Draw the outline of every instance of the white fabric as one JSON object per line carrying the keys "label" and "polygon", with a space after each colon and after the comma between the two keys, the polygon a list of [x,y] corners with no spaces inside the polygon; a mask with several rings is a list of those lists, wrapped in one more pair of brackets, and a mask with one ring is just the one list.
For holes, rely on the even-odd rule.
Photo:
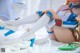
{"label": "white fabric", "polygon": [[39,9],[37,10],[43,10],[41,11],[45,10],[52,9],[53,5],[53,0],[40,0]]}
{"label": "white fabric", "polygon": [[47,30],[49,30],[56,24],[55,20],[50,20],[48,24],[46,26]]}
{"label": "white fabric", "polygon": [[[26,35],[22,37],[25,38],[25,37],[34,33],[41,28],[46,25],[47,25],[48,21],[49,23],[50,18],[45,14],[32,26],[32,27],[30,31],[28,32],[25,31],[24,35],[25,33]],[[36,28],[35,29],[35,27],[36,27]]]}
{"label": "white fabric", "polygon": [[12,0],[15,2],[19,3],[26,4],[26,0]]}
{"label": "white fabric", "polygon": [[6,24],[14,26],[19,26],[20,25],[32,23],[36,22],[39,18],[39,15],[37,14],[33,14],[29,16],[28,16],[25,18],[17,20],[5,21]]}
{"label": "white fabric", "polygon": [[75,25],[68,25],[62,24],[62,27],[71,28],[73,29],[74,28],[78,25],[77,24]]}
{"label": "white fabric", "polygon": [[62,1],[57,0],[53,0],[53,10],[55,11],[62,5],[66,4],[66,1],[68,0],[60,0]]}
{"label": "white fabric", "polygon": [[18,28],[18,26],[12,26],[6,25],[1,19],[0,22],[0,26],[4,27],[6,29],[10,29],[16,31]]}
{"label": "white fabric", "polygon": [[[6,33],[8,31],[8,29],[7,30],[5,29],[3,31],[5,31],[4,33],[1,33],[0,40],[2,45],[4,42],[5,44],[13,43],[12,40],[14,40],[15,43],[15,39],[16,41],[21,41],[22,39],[26,39],[28,40],[34,37],[34,35],[31,34],[35,33],[35,32],[44,26],[49,22],[49,19],[51,19],[46,14],[43,15],[42,18],[39,19],[32,27],[30,31],[27,31],[27,28],[25,28],[15,31],[16,32],[7,36],[4,35],[4,33]],[[36,27],[36,28],[35,27]],[[6,30],[6,31],[5,30]],[[31,36],[30,35],[31,35]],[[8,41],[8,42],[7,41]]]}
{"label": "white fabric", "polygon": [[[22,47],[21,46],[27,45],[27,43],[25,44],[21,44],[23,45],[17,44],[16,46],[18,47],[10,47],[6,49],[6,53],[13,53],[13,51],[16,53],[79,53],[80,52],[80,48],[76,49],[77,50],[73,50],[65,51],[67,50],[63,51],[58,49],[59,46],[66,45],[64,44],[59,42],[53,41],[52,42],[54,43],[50,44],[48,42],[44,44],[39,45],[35,45],[35,46],[31,48],[31,47],[26,48],[24,47],[26,49],[20,50],[18,49]],[[43,41],[43,40],[42,39],[42,41]]]}
{"label": "white fabric", "polygon": [[69,12],[61,11],[60,11],[59,10],[58,15],[63,21],[67,21],[68,19],[71,14],[70,10]]}
{"label": "white fabric", "polygon": [[[21,29],[16,31],[16,32],[7,36],[3,35],[9,31],[9,29],[2,29],[4,30],[0,30],[1,34],[0,32],[0,45],[3,46],[11,45],[15,43],[21,42],[23,39],[19,39],[22,35],[23,37],[23,33],[25,32],[25,30],[21,30]],[[27,41],[33,38],[35,38],[35,35],[33,34],[28,36],[27,36],[25,40]]]}

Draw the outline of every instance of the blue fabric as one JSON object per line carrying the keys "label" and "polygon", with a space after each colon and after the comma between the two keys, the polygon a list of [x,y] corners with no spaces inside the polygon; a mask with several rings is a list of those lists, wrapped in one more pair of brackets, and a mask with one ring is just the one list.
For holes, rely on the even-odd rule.
{"label": "blue fabric", "polygon": [[3,35],[7,36],[14,33],[16,31],[10,30],[8,32]]}
{"label": "blue fabric", "polygon": [[73,4],[71,2],[69,6],[70,8],[74,8]]}
{"label": "blue fabric", "polygon": [[54,15],[49,11],[48,10],[47,14],[50,18],[51,17]]}
{"label": "blue fabric", "polygon": [[35,12],[40,16],[42,16],[43,12],[41,11],[37,11],[39,12]]}
{"label": "blue fabric", "polygon": [[0,26],[0,30],[3,30],[5,27],[4,26]]}
{"label": "blue fabric", "polygon": [[77,25],[79,23],[75,21],[63,21],[63,24],[68,25]]}
{"label": "blue fabric", "polygon": [[48,34],[51,34],[55,32],[52,31],[50,32],[48,31],[47,30]]}
{"label": "blue fabric", "polygon": [[72,13],[69,17],[67,21],[76,20],[74,19],[78,16],[76,14]]}
{"label": "blue fabric", "polygon": [[30,47],[34,47],[33,46],[35,42],[35,38],[34,38],[30,40],[31,42]]}
{"label": "blue fabric", "polygon": [[80,8],[80,3],[79,5],[75,5],[75,7],[71,2],[69,6],[71,8]]}
{"label": "blue fabric", "polygon": [[75,8],[80,8],[80,5],[76,5],[76,6],[73,7]]}

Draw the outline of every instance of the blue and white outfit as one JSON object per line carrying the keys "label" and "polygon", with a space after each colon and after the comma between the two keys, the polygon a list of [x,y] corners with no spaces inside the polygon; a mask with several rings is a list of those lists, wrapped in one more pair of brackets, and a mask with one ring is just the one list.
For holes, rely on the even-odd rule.
{"label": "blue and white outfit", "polygon": [[[64,27],[68,28],[72,28],[73,29],[77,27],[78,23],[76,20],[77,15],[73,13],[69,10],[68,11],[70,12],[64,13],[66,12],[62,10],[57,13],[60,18],[61,18],[62,22],[61,26]],[[56,26],[56,19],[53,20],[51,19],[47,26],[48,29],[51,29],[55,24]],[[50,32],[49,32],[47,33],[52,33]]]}
{"label": "blue and white outfit", "polygon": [[[48,34],[54,34],[54,31],[50,29],[54,26],[56,25],[56,26],[65,27],[65,28],[71,28],[70,30],[71,30],[73,37],[74,37],[75,41],[78,41],[78,39],[77,40],[74,33],[74,31],[72,30],[71,29],[75,29],[78,26],[78,23],[75,18],[76,18],[76,15],[75,14],[69,11],[68,13],[65,14],[65,12],[64,11],[60,11],[58,12],[58,16],[61,17],[61,20],[60,19],[54,19],[54,20],[51,19],[49,22],[46,27],[47,27],[47,32],[48,32]],[[56,41],[58,41],[57,38],[55,37]],[[65,14],[65,15],[64,14]]]}

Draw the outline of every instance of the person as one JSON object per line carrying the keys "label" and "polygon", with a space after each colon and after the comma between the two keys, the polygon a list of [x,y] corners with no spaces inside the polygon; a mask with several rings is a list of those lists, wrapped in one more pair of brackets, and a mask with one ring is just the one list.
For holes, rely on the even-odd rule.
{"label": "person", "polygon": [[[78,34],[78,39],[75,32],[73,31],[76,31],[76,27],[78,26],[78,22],[76,18],[79,18],[80,16],[80,6],[79,8],[80,4],[80,0],[67,0],[67,5],[63,5],[59,8],[58,9],[55,13],[53,10],[54,9],[50,9],[43,12],[41,11],[39,11],[34,14],[27,17],[23,19],[8,21],[6,21],[5,24],[13,26],[18,26],[24,24],[34,23],[37,22],[36,24],[30,32],[34,32],[34,28],[36,27],[35,31],[37,28],[38,30],[37,26],[38,27],[40,28],[42,24],[42,26],[46,25],[47,30],[51,39],[61,42],[66,43],[74,42],[75,41],[79,41],[80,40],[80,36]],[[45,23],[46,22],[48,23]]]}
{"label": "person", "polygon": [[[59,7],[56,13],[53,10],[50,10],[53,14],[54,15],[54,19],[58,19],[57,23],[58,25],[53,26],[52,29],[50,29],[48,32],[49,32],[50,35],[52,39],[58,40],[57,41],[59,41],[59,42],[70,43],[70,42],[79,41],[80,40],[80,35],[78,34],[78,39],[77,36],[76,36],[74,31],[75,31],[75,29],[77,26],[75,26],[75,24],[73,24],[74,21],[76,23],[76,19],[80,19],[79,17],[80,17],[80,0],[67,0],[67,5],[62,5],[60,8]],[[70,24],[70,23],[67,22],[71,22],[71,24],[73,24],[75,27],[72,28],[72,27],[68,27],[67,25],[66,26],[65,25],[63,26],[63,24],[65,23],[65,24]],[[75,18],[74,17],[71,17],[73,13],[74,16],[75,16]],[[74,5],[72,6],[72,5]],[[73,7],[73,6],[75,6]],[[62,23],[64,23],[62,24]],[[62,21],[63,21],[63,22]],[[65,22],[66,22],[66,23]],[[53,32],[54,31],[54,32]]]}

